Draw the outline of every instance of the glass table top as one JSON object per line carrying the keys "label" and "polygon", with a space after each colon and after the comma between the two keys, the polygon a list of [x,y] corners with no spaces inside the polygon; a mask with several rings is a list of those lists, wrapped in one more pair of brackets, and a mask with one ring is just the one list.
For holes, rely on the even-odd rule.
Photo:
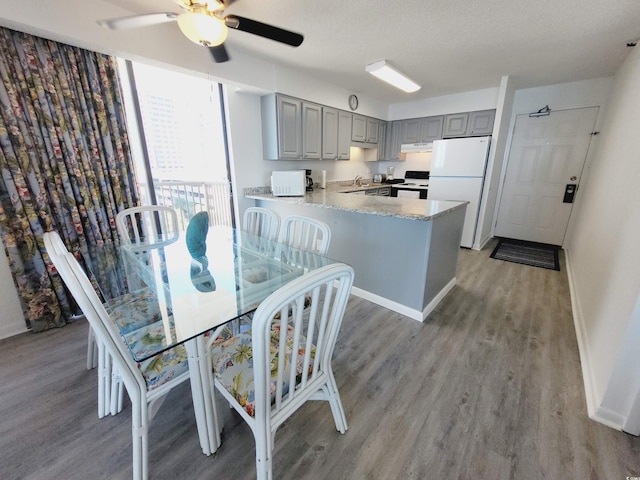
{"label": "glass table top", "polygon": [[135,360],[139,362],[224,324],[254,311],[262,300],[282,286],[307,272],[335,262],[329,258],[294,248],[224,226],[215,226],[206,230],[206,238],[199,241],[187,240],[184,232],[167,239],[155,238],[152,243],[143,242],[133,245],[89,247],[83,254],[88,273],[101,294],[112,319]]}

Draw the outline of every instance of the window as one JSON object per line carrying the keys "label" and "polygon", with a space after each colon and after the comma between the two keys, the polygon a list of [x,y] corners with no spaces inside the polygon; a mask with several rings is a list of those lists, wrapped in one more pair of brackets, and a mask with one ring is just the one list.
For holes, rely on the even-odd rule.
{"label": "window", "polygon": [[233,221],[229,170],[223,124],[223,116],[219,84],[202,78],[135,62],[131,63],[120,61],[120,71],[126,73],[129,81],[122,81],[126,96],[130,142],[144,204],[170,205],[177,210],[184,227],[192,216],[199,211],[209,211],[211,224],[233,225]]}

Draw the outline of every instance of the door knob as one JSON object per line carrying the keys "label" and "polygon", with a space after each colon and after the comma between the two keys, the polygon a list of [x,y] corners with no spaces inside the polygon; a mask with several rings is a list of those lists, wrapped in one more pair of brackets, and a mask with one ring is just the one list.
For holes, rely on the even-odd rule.
{"label": "door knob", "polygon": [[577,179],[577,177],[576,176],[572,176],[571,178],[570,176],[570,181],[576,181]]}

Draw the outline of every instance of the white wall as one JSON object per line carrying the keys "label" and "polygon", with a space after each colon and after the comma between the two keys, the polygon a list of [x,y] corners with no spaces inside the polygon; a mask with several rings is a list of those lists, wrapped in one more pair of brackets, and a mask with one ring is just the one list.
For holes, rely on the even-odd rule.
{"label": "white wall", "polygon": [[500,91],[499,85],[494,88],[485,89],[425,99],[412,102],[393,104],[389,106],[389,115],[388,120],[393,120],[413,118],[471,111],[493,109],[497,107]]}
{"label": "white wall", "polygon": [[[638,244],[640,237],[640,192],[638,188],[640,137],[637,133],[640,127],[640,48],[636,47],[616,74],[607,109],[593,154],[587,181],[581,185],[581,205],[575,216],[572,231],[566,243],[575,320],[579,343],[590,417],[617,428],[626,428],[630,433],[639,434],[638,411],[632,411],[640,386],[640,364],[638,353],[640,342],[640,314],[637,310],[640,290],[640,251]],[[635,425],[625,425],[629,415],[636,418]],[[640,408],[636,400],[635,409]]]}
{"label": "white wall", "polygon": [[479,209],[476,236],[472,249],[481,250],[492,236],[496,206],[507,146],[508,132],[515,93],[512,80],[506,76],[502,78],[496,111],[496,116],[493,129],[493,133],[485,177],[482,198]]}
{"label": "white wall", "polygon": [[26,324],[10,270],[7,257],[4,253],[4,243],[0,238],[0,251],[3,251],[0,255],[0,305],[2,309],[2,313],[0,316],[0,338],[4,338],[18,334],[27,331]]}

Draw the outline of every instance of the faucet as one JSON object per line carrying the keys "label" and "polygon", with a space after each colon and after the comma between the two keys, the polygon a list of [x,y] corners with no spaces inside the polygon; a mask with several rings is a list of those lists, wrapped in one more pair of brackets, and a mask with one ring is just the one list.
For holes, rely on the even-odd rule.
{"label": "faucet", "polygon": [[362,177],[360,175],[356,175],[356,176],[353,183],[356,186],[360,187],[362,182],[361,183]]}

